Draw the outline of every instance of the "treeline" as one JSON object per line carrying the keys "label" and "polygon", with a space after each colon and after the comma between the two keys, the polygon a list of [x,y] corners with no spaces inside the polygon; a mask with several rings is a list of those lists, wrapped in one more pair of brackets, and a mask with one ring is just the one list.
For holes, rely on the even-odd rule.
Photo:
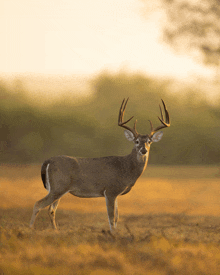
{"label": "treeline", "polygon": [[76,103],[66,97],[45,108],[40,105],[32,104],[22,87],[13,92],[0,83],[0,145],[1,163],[39,163],[54,155],[66,155],[86,157],[95,157],[111,155],[124,155],[130,153],[133,145],[126,140],[123,133],[123,129],[117,126],[119,108],[123,98],[131,97],[126,110],[125,119],[133,116],[138,119],[137,126],[138,133],[146,134],[150,132],[149,118],[155,126],[160,123],[157,117],[159,113],[159,105],[161,97],[165,101],[171,117],[171,127],[164,130],[163,140],[151,146],[150,163],[155,164],[192,164],[196,165],[205,164],[220,164],[220,104],[212,105],[202,98],[199,93],[192,90],[188,91],[185,96],[169,93],[166,82],[153,79],[140,75],[119,74],[115,75],[104,73],[91,80],[90,84],[94,94]]}

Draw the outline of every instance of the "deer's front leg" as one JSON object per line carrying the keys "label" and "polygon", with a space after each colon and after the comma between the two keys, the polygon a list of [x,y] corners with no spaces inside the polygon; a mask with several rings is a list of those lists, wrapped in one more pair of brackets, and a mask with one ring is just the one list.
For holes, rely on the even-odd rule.
{"label": "deer's front leg", "polygon": [[109,222],[110,227],[110,231],[113,231],[116,225],[115,222],[115,203],[116,197],[108,194],[107,195],[106,191],[105,189],[104,194],[106,202],[107,211]]}

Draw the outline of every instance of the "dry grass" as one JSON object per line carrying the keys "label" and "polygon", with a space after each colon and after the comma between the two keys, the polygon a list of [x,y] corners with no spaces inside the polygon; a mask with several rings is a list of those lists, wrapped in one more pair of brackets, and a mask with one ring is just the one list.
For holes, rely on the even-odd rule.
{"label": "dry grass", "polygon": [[34,202],[47,194],[40,180],[39,174],[40,166],[26,166],[12,167],[0,166],[0,274],[90,274],[94,275],[133,274],[220,274],[220,200],[219,170],[214,167],[148,167],[144,177],[139,180],[130,193],[119,198],[119,205],[120,217],[117,234],[113,236],[109,231],[104,199],[82,199],[67,195],[62,199],[57,214],[58,232],[53,231],[50,226],[47,211],[42,211],[36,221],[36,230],[30,230],[28,226]]}

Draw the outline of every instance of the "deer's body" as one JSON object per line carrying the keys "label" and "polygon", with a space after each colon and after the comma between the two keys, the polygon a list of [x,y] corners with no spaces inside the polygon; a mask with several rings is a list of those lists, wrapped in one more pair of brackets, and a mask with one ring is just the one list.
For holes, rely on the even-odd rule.
{"label": "deer's body", "polygon": [[88,198],[97,197],[104,197],[104,191],[115,196],[120,195],[125,192],[127,193],[144,171],[147,165],[148,156],[141,157],[137,158],[136,150],[132,150],[132,153],[126,156],[113,156],[97,158],[78,158],[66,156],[61,156],[53,157],[48,160],[46,160],[42,166],[42,174],[46,176],[46,169],[48,165],[49,187],[51,192],[69,192],[75,196]]}
{"label": "deer's body", "polygon": [[86,198],[99,197],[105,197],[110,227],[111,230],[116,227],[118,218],[117,201],[117,196],[125,194],[129,192],[146,168],[149,155],[150,146],[153,141],[159,141],[162,136],[162,132],[154,133],[159,129],[169,126],[169,116],[164,104],[166,116],[166,122],[160,119],[163,125],[155,129],[152,128],[151,135],[141,135],[136,132],[136,128],[132,129],[125,125],[129,120],[123,123],[123,117],[127,101],[124,106],[124,100],[119,113],[119,120],[118,125],[125,128],[125,135],[128,140],[134,142],[134,147],[131,153],[125,156],[114,156],[95,158],[80,158],[65,156],[61,156],[53,157],[45,161],[42,166],[41,173],[42,180],[45,187],[49,192],[47,196],[42,199],[35,204],[30,224],[30,227],[33,227],[35,219],[39,211],[44,207],[49,206],[49,213],[53,227],[56,228],[55,217],[55,213],[60,199],[64,194],[69,193],[78,197]]}

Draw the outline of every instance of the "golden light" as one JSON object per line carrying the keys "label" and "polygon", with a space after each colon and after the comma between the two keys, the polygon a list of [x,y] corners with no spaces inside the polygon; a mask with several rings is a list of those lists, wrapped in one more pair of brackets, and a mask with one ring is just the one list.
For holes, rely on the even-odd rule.
{"label": "golden light", "polygon": [[2,3],[0,22],[1,41],[0,46],[0,73],[17,73],[70,74],[94,74],[104,69],[117,70],[124,67],[132,71],[141,71],[152,75],[167,76],[172,76],[180,78],[186,78],[193,75],[202,75],[208,77],[213,76],[213,71],[195,63],[190,57],[175,55],[166,45],[159,42],[161,33],[160,18],[157,14],[147,20],[140,16],[141,10],[140,2],[131,0],[95,1],[84,0],[80,1],[55,1],[49,0],[45,1],[9,0]]}

